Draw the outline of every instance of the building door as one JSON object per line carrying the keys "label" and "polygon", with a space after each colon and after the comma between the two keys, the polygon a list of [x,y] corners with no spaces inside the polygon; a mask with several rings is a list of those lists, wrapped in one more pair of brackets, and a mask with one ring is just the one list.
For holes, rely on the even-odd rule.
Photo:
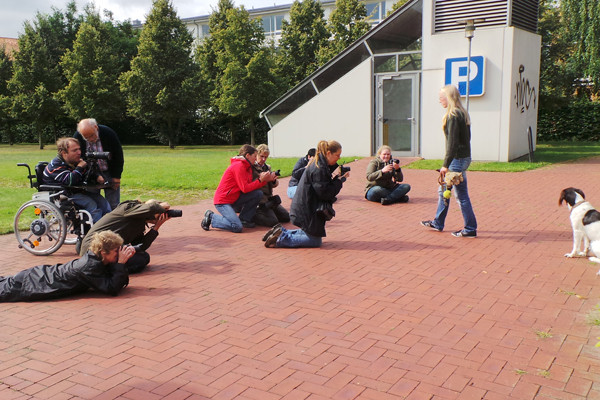
{"label": "building door", "polygon": [[418,156],[418,106],[419,74],[407,74],[398,76],[378,76],[377,81],[378,92],[377,99],[377,131],[376,144],[378,149],[381,145],[391,146],[394,156]]}

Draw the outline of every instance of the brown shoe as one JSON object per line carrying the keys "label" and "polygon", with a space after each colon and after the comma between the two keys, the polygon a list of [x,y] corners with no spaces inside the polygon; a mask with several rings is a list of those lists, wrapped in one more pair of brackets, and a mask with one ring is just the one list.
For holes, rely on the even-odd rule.
{"label": "brown shoe", "polygon": [[264,245],[268,248],[272,248],[276,247],[276,244],[279,238],[282,233],[282,227],[280,226],[281,227],[277,227],[265,241]]}
{"label": "brown shoe", "polygon": [[282,227],[282,224],[278,223],[277,224],[273,226],[270,230],[266,232],[262,239],[263,242],[266,241],[269,236],[274,233],[275,230]]}

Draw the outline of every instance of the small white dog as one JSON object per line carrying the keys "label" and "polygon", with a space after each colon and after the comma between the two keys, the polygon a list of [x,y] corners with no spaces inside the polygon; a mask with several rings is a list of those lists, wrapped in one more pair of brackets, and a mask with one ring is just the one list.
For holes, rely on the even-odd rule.
{"label": "small white dog", "polygon": [[[561,191],[559,202],[559,207],[564,202],[567,204],[570,210],[570,217],[573,233],[573,248],[571,252],[565,254],[565,257],[573,257],[577,256],[586,257],[589,249],[590,249],[590,241],[584,229],[583,219],[587,212],[595,209],[589,202],[585,201],[585,194],[579,189],[569,187]],[[600,240],[600,227],[596,227],[597,231],[596,240]],[[581,245],[583,242],[583,249],[581,249]]]}

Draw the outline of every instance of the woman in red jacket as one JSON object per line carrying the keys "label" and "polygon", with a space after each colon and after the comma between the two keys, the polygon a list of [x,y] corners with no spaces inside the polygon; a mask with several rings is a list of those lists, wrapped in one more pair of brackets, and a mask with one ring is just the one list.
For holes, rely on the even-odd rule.
{"label": "woman in red jacket", "polygon": [[252,169],[258,154],[256,148],[250,145],[246,144],[241,147],[238,156],[232,158],[230,166],[225,171],[215,193],[214,200],[215,207],[221,215],[215,214],[212,210],[207,210],[201,223],[202,228],[208,231],[210,227],[222,229],[237,233],[242,232],[243,227],[251,228],[255,226],[252,221],[263,193],[260,189],[269,182],[274,181],[277,177],[274,172],[264,172],[260,174],[258,180],[253,180]]}

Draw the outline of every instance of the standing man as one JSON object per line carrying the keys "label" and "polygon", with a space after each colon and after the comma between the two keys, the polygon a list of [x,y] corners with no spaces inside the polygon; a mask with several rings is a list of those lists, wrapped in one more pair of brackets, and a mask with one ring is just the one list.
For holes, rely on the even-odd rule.
{"label": "standing man", "polygon": [[106,181],[111,184],[104,189],[106,199],[109,203],[112,209],[115,209],[120,202],[120,187],[121,175],[123,170],[124,160],[122,147],[118,137],[114,130],[104,125],[98,125],[95,119],[89,118],[80,120],[77,126],[77,132],[73,135],[79,142],[84,160],[88,152],[110,152],[111,156],[109,160],[101,159],[97,160],[100,169]]}

